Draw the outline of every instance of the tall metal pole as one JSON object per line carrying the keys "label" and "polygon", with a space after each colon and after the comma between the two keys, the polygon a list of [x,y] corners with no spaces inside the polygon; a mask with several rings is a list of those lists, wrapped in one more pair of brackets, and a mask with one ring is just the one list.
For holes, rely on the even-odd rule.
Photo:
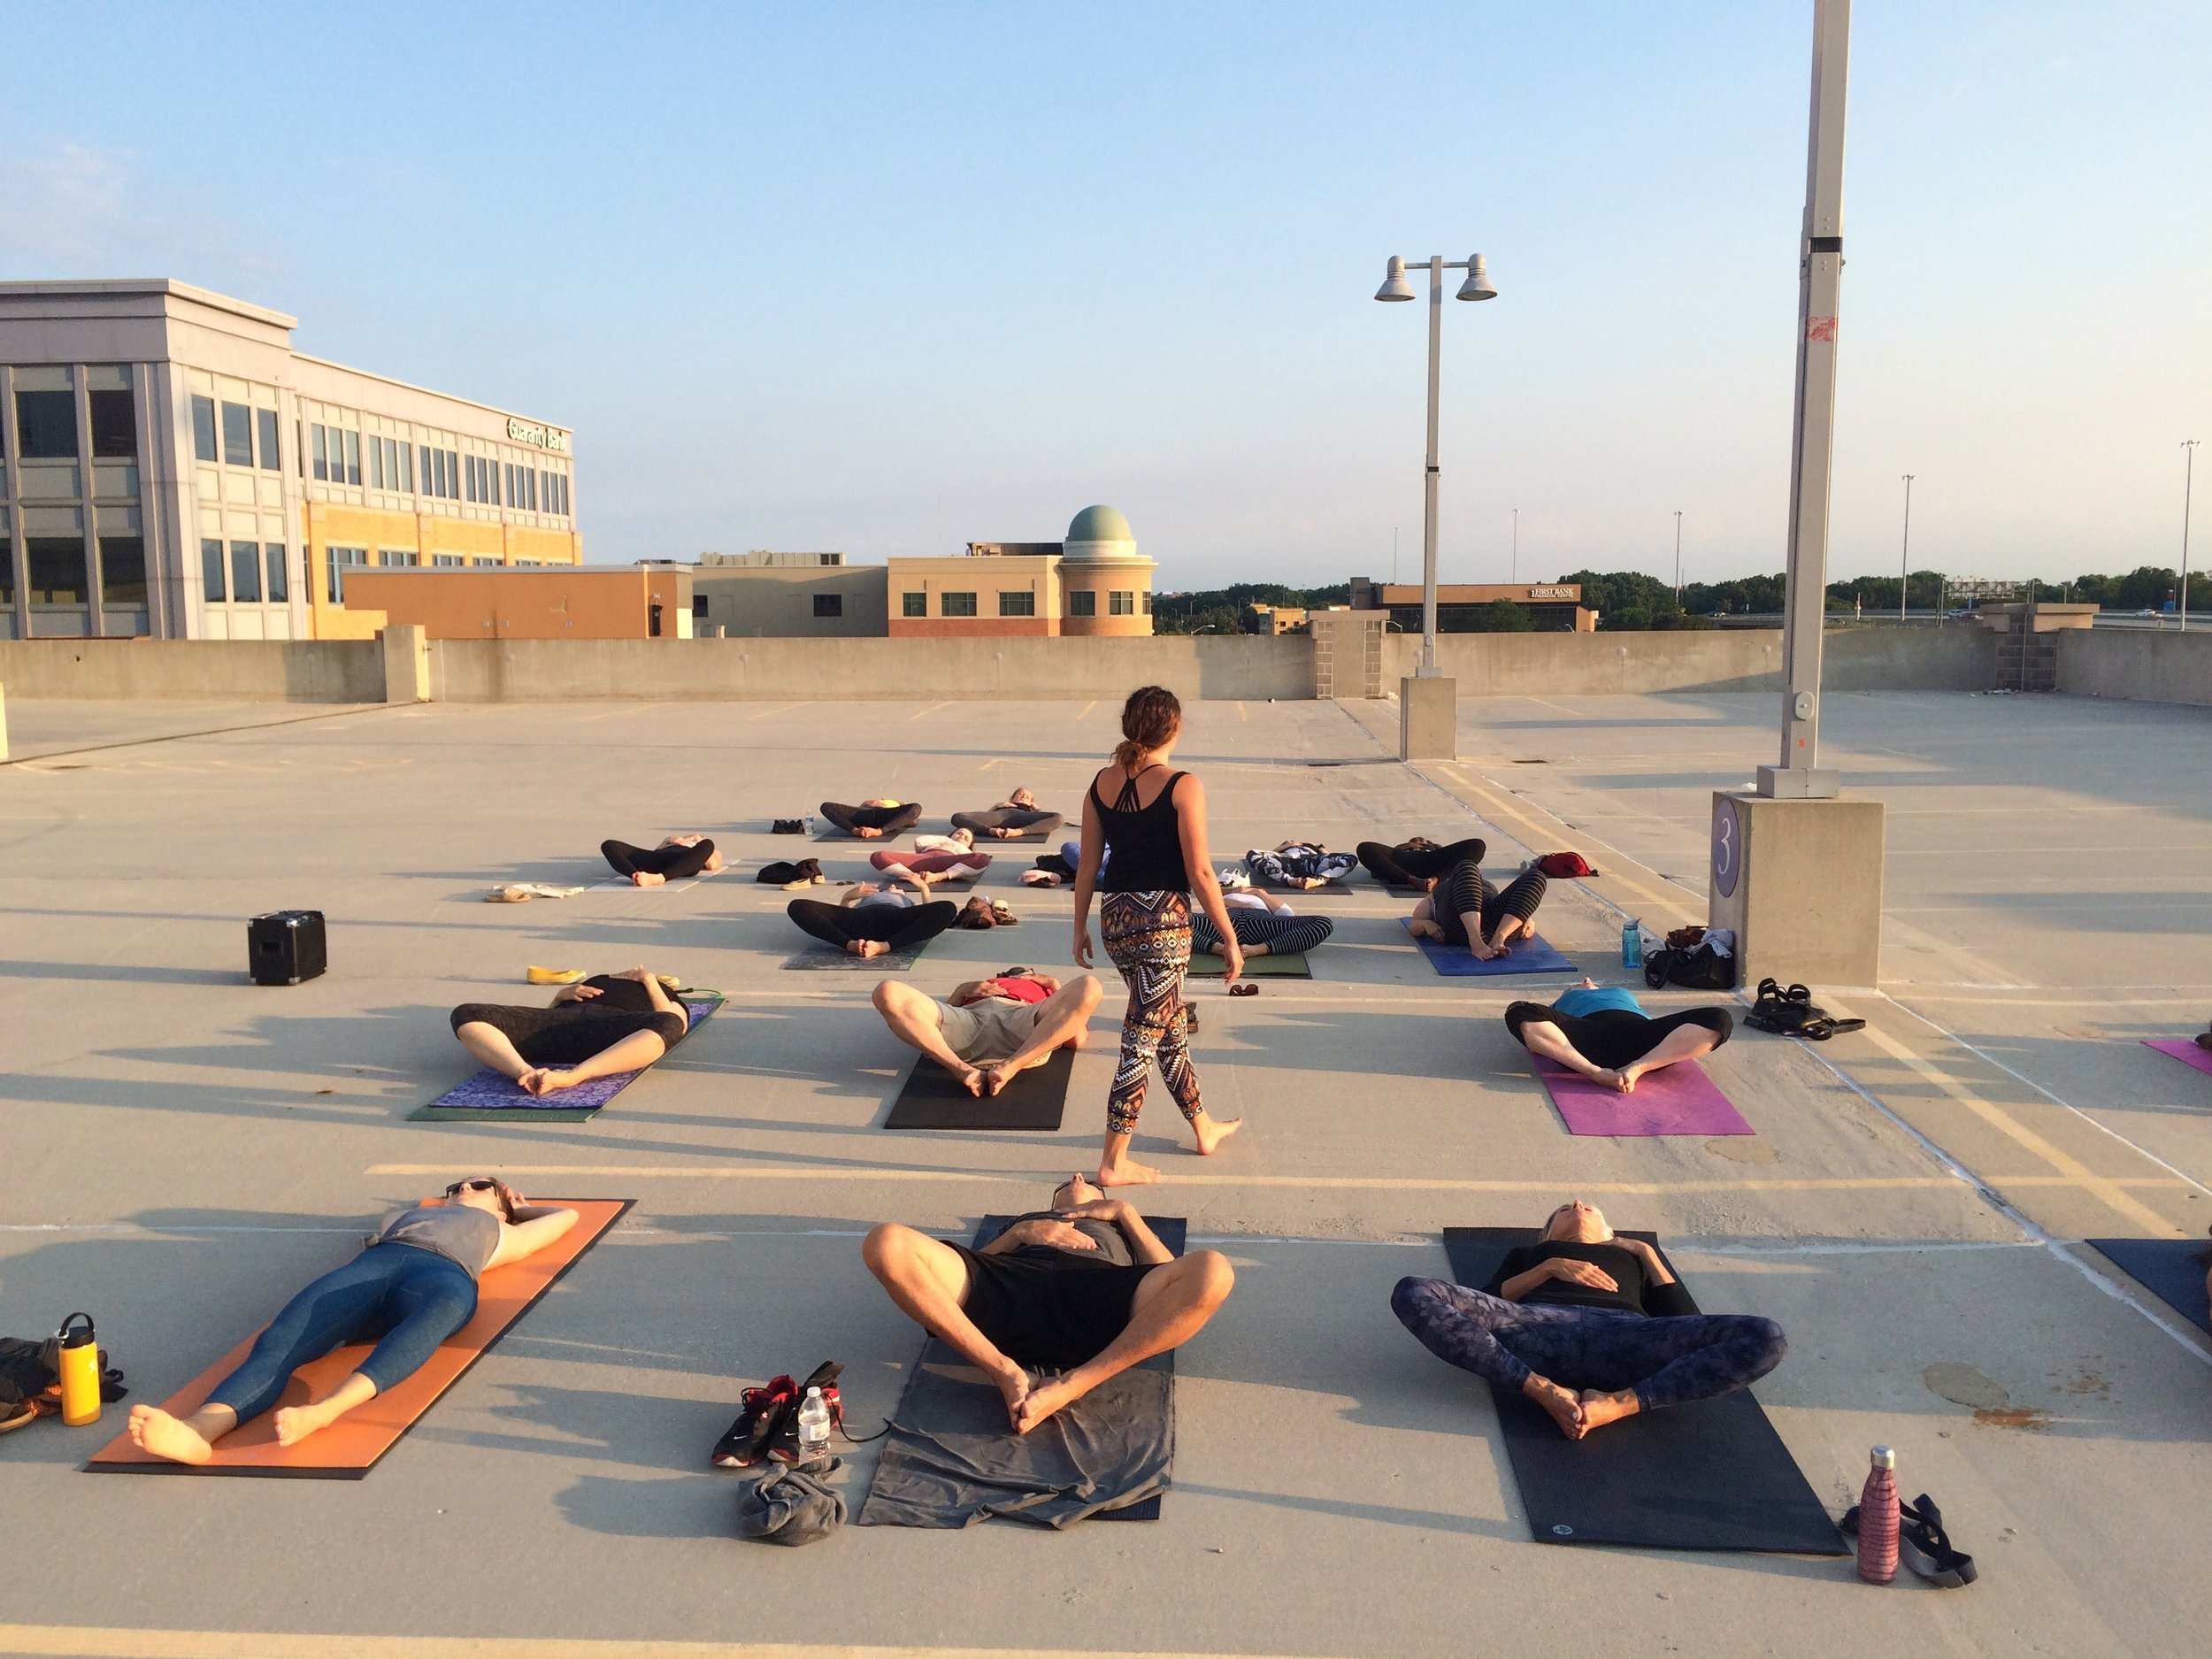
{"label": "tall metal pole", "polygon": [[1786,689],[1779,764],[1759,769],[1758,793],[1770,796],[1829,796],[1839,792],[1835,774],[1818,771],[1819,708],[1842,236],[1842,191],[1850,0],[1816,0],[1806,200],[1801,233],[1801,296],[1783,666]]}
{"label": "tall metal pole", "polygon": [[1675,521],[1675,575],[1674,587],[1678,610],[1680,606],[1682,591],[1681,558],[1682,512],[1678,510],[1674,512]]}
{"label": "tall metal pole", "polygon": [[1512,549],[1509,580],[1517,585],[1517,529],[1518,510],[1516,506],[1512,511]]}
{"label": "tall metal pole", "polygon": [[1911,486],[1916,475],[1902,475],[1904,486],[1904,501],[1902,541],[1901,551],[1901,585],[1900,623],[1906,621],[1907,590],[1909,584],[1909,516]]}
{"label": "tall metal pole", "polygon": [[2179,631],[2185,632],[2187,626],[2190,525],[2193,482],[2193,452],[2200,441],[2193,439],[2182,442],[2185,456],[2184,531],[2182,541],[2179,589]]}
{"label": "tall metal pole", "polygon": [[1425,678],[1438,676],[1435,652],[1438,616],[1438,517],[1440,389],[1443,257],[1437,254],[1430,261],[1426,459],[1425,479],[1425,540],[1424,557],[1423,648],[1417,675]]}

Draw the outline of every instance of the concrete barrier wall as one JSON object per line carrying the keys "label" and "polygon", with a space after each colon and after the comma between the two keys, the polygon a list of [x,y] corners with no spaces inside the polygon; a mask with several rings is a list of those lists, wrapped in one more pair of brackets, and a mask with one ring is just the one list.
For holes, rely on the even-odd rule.
{"label": "concrete barrier wall", "polygon": [[2182,633],[2127,627],[2061,631],[2057,635],[2058,690],[2070,694],[2212,706],[2212,630]]}
{"label": "concrete barrier wall", "polygon": [[381,703],[386,695],[380,645],[376,641],[324,641],[128,640],[95,641],[0,641],[0,680],[17,699],[187,700],[220,702]]}
{"label": "concrete barrier wall", "polygon": [[[1687,691],[1719,692],[1778,691],[1781,687],[1782,637],[1779,630],[1717,629],[1580,634],[1440,634],[1437,657],[1442,672],[1457,680],[1460,696],[1591,695]],[[1833,628],[1824,636],[1824,686],[1830,690],[1984,691],[1995,684],[1995,638],[1979,627]],[[1386,690],[1412,672],[1420,651],[1418,636],[1393,634],[1388,638],[1385,668]]]}

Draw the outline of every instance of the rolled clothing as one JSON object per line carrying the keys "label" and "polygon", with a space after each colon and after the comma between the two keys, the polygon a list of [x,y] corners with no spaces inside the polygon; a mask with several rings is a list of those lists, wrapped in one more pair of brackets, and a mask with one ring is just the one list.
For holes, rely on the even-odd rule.
{"label": "rolled clothing", "polygon": [[397,1240],[373,1245],[346,1265],[321,1277],[296,1294],[257,1339],[243,1363],[211,1389],[206,1403],[228,1407],[242,1423],[277,1406],[296,1370],[349,1344],[373,1341],[373,1350],[356,1369],[383,1394],[417,1371],[444,1340],[467,1323],[477,1305],[477,1285],[470,1272],[449,1256]]}
{"label": "rolled clothing", "polygon": [[468,1003],[454,1008],[449,1018],[454,1031],[471,1022],[489,1025],[507,1037],[521,1057],[534,1066],[575,1066],[640,1031],[653,1031],[671,1048],[688,1031],[688,1017],[680,1008],[657,1012],[645,987],[635,979],[601,975],[581,982],[602,992],[599,997],[582,1002],[565,1001],[544,1007]]}
{"label": "rolled clothing", "polygon": [[906,803],[894,808],[852,806],[826,801],[818,808],[821,815],[846,835],[854,835],[858,828],[873,828],[889,835],[911,828],[921,821],[923,809],[918,803]]}
{"label": "rolled clothing", "polygon": [[[1094,1241],[1094,1250],[1030,1243],[1002,1253],[987,1254],[955,1243],[969,1274],[961,1309],[984,1336],[1008,1358],[1028,1368],[1065,1369],[1085,1363],[1108,1347],[1126,1328],[1137,1286],[1156,1264],[1136,1264],[1125,1235],[1111,1223],[1087,1218],[1069,1222]],[[1056,1212],[1042,1210],[1016,1220],[1068,1220]]]}
{"label": "rolled clothing", "polygon": [[885,849],[870,855],[870,864],[879,871],[902,869],[930,874],[943,874],[961,870],[978,874],[992,863],[990,855],[966,850],[954,851],[906,851],[899,849]]}
{"label": "rolled clothing", "polygon": [[[1227,910],[1236,936],[1241,946],[1264,945],[1271,956],[1309,952],[1325,941],[1333,932],[1330,918],[1286,916],[1235,906]],[[1222,936],[1211,919],[1202,913],[1192,918],[1194,952],[1219,956]]]}
{"label": "rolled clothing", "polygon": [[1786,1336],[1773,1321],[1753,1316],[1690,1314],[1649,1316],[1634,1310],[1505,1299],[1491,1291],[1473,1290],[1437,1279],[1409,1277],[1400,1280],[1392,1295],[1392,1310],[1410,1333],[1435,1356],[1503,1389],[1520,1390],[1532,1372],[1571,1391],[1632,1389],[1643,1411],[1734,1393],[1771,1371],[1786,1354]]}
{"label": "rolled clothing", "polygon": [[1327,852],[1315,845],[1294,843],[1277,850],[1248,849],[1244,857],[1245,865],[1254,880],[1279,887],[1315,879],[1339,883],[1358,864],[1354,854]]}
{"label": "rolled clothing", "polygon": [[601,842],[601,852],[617,874],[626,878],[638,872],[656,873],[672,880],[697,875],[704,870],[716,851],[712,840],[703,839],[694,845],[666,844],[654,849],[639,848],[614,839]]}
{"label": "rolled clothing", "polygon": [[1531,922],[1548,890],[1548,879],[1534,867],[1519,872],[1502,890],[1494,887],[1472,860],[1464,860],[1455,865],[1439,882],[1432,894],[1432,910],[1448,944],[1465,948],[1471,944],[1463,919],[1465,914],[1479,912],[1482,933],[1487,938],[1494,936],[1500,924],[1509,916]]}
{"label": "rolled clothing", "polygon": [[1715,1033],[1715,1048],[1725,1043],[1732,1033],[1732,1015],[1719,1006],[1697,1007],[1654,1019],[1631,1008],[1573,1002],[1577,992],[1563,993],[1555,1005],[1516,1001],[1505,1011],[1504,1019],[1515,1039],[1526,1046],[1524,1026],[1531,1021],[1548,1022],[1557,1027],[1569,1045],[1591,1064],[1604,1070],[1617,1071],[1641,1060],[1671,1033],[1686,1025],[1702,1026]]}
{"label": "rolled clothing", "polygon": [[996,808],[986,810],[954,813],[949,820],[955,829],[965,829],[980,837],[998,829],[1015,830],[1019,838],[1048,839],[1067,821],[1063,814],[1036,809]]}
{"label": "rolled clothing", "polygon": [[1376,841],[1360,842],[1356,854],[1358,860],[1380,883],[1392,887],[1420,887],[1443,876],[1461,862],[1480,863],[1486,854],[1486,844],[1481,838],[1468,838],[1443,847],[1424,838],[1414,838],[1394,846]]}
{"label": "rolled clothing", "polygon": [[849,907],[799,898],[786,907],[791,920],[810,936],[841,949],[855,941],[879,941],[894,950],[904,950],[924,942],[953,926],[960,908],[949,900],[915,905],[898,894],[879,894]]}

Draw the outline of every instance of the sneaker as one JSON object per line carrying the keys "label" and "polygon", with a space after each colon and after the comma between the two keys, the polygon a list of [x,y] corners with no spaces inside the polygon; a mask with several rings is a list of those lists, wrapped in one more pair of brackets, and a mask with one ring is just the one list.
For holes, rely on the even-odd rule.
{"label": "sneaker", "polygon": [[[771,1440],[786,1418],[794,1417],[795,1409],[793,1379],[780,1374],[761,1388],[746,1388],[741,1396],[741,1412],[710,1452],[710,1464],[721,1468],[749,1468],[764,1460]],[[795,1420],[792,1432],[795,1440]]]}
{"label": "sneaker", "polygon": [[818,1366],[809,1377],[792,1390],[789,1408],[778,1420],[767,1445],[766,1456],[780,1463],[796,1464],[799,1459],[797,1414],[810,1387],[819,1388],[831,1417],[830,1429],[833,1435],[842,1432],[841,1397],[835,1380],[841,1373],[841,1363],[829,1360]]}

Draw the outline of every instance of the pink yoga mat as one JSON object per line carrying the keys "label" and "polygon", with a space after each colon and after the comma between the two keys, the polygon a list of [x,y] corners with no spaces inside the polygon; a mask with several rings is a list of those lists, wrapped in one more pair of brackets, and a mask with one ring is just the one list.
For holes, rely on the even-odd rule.
{"label": "pink yoga mat", "polygon": [[2145,1041],[2147,1046],[2172,1056],[2199,1071],[2212,1075],[2212,1052],[2199,1047],[2193,1039]]}
{"label": "pink yoga mat", "polygon": [[1694,1061],[1684,1061],[1643,1077],[1633,1092],[1626,1094],[1597,1086],[1574,1073],[1539,1059],[1538,1071],[1571,1135],[1586,1136],[1751,1135],[1756,1133]]}

